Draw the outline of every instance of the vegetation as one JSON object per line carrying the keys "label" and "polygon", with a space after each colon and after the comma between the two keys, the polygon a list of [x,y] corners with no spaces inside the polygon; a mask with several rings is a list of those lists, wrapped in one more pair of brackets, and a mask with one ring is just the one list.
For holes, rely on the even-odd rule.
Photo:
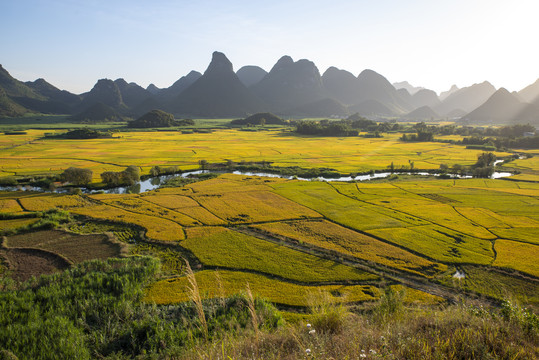
{"label": "vegetation", "polygon": [[116,172],[108,171],[101,174],[101,178],[104,183],[110,186],[127,185],[132,185],[140,180],[140,170],[137,166],[131,165],[124,170],[120,172]]}
{"label": "vegetation", "polygon": [[296,131],[298,134],[307,135],[330,136],[357,136],[359,132],[350,128],[348,124],[341,122],[333,122],[323,123],[312,121],[302,121],[297,123],[296,127]]}
{"label": "vegetation", "polygon": [[[294,136],[280,129],[249,133],[228,129],[210,134],[169,132],[121,132],[118,139],[87,139],[74,160],[65,156],[66,142],[51,138],[41,142],[45,130],[29,130],[24,135],[1,135],[2,169],[7,183],[52,182],[62,173],[71,183],[86,184],[111,171],[109,184],[136,181],[143,174],[160,175],[178,173],[181,169],[258,171],[294,175],[338,177],[370,171],[400,171],[398,177],[364,182],[323,182],[204,172],[195,179],[178,177],[159,190],[138,194],[45,194],[26,191],[0,193],[1,258],[0,305],[5,325],[0,325],[0,349],[19,358],[70,358],[303,358],[310,349],[310,357],[362,358],[362,349],[369,358],[467,358],[471,357],[537,358],[537,317],[533,313],[539,305],[537,267],[539,184],[532,182],[485,179],[441,179],[401,174],[420,169],[479,173],[493,168],[496,158],[516,159],[506,164],[533,177],[538,163],[530,150],[528,156],[471,149],[456,144],[463,136],[436,134],[438,142],[402,142],[392,126],[407,131],[431,131],[430,126],[377,123],[354,117],[339,122],[356,131],[383,132],[383,138]],[[281,314],[256,296],[262,296],[282,308],[301,312],[282,313],[289,323],[283,326]],[[77,264],[92,258],[103,259],[128,255],[133,258]],[[127,167],[135,150],[140,155],[134,166]],[[141,257],[149,255],[160,260],[161,271],[156,261]],[[477,299],[473,306],[463,300],[472,298]],[[55,272],[40,279],[30,277]],[[322,127],[333,123],[321,120]]]}
{"label": "vegetation", "polygon": [[284,120],[275,115],[271,113],[256,113],[244,119],[237,119],[230,122],[231,125],[257,125],[261,126],[268,125],[283,125],[288,124]]}
{"label": "vegetation", "polygon": [[89,169],[83,169],[71,167],[63,171],[60,177],[62,181],[71,183],[75,185],[86,185],[90,183],[92,179],[93,172]]}
{"label": "vegetation", "polygon": [[160,110],[152,110],[139,118],[133,121],[128,122],[128,127],[133,128],[161,128],[166,127],[194,125],[194,121],[191,119],[175,120],[173,115]]}
{"label": "vegetation", "polygon": [[56,135],[60,138],[73,139],[92,139],[111,138],[113,134],[109,131],[106,132],[93,129],[85,128],[80,129],[72,130],[64,134]]}

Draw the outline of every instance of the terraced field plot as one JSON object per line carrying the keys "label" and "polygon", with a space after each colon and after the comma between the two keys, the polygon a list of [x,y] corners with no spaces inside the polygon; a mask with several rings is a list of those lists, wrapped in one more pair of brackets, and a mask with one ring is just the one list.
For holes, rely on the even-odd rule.
{"label": "terraced field plot", "polygon": [[351,256],[371,262],[423,275],[432,276],[447,269],[446,265],[438,264],[376,239],[332,223],[325,220],[301,221],[269,223],[251,226],[276,235],[285,236],[298,241]]}
{"label": "terraced field plot", "polygon": [[206,228],[191,228],[187,230],[187,240],[181,242],[181,246],[190,250],[203,264],[218,267],[251,270],[286,279],[306,283],[313,282],[375,280],[379,277],[329,260],[325,260],[313,255],[303,253],[285,246],[276,244],[224,228],[204,227]]}
{"label": "terraced field plot", "polygon": [[3,244],[8,248],[15,248],[38,249],[48,251],[59,255],[72,263],[79,263],[86,260],[95,259],[105,259],[111,257],[118,257],[122,252],[122,246],[119,244],[110,240],[106,235],[80,235],[53,230],[50,230],[9,236]]}

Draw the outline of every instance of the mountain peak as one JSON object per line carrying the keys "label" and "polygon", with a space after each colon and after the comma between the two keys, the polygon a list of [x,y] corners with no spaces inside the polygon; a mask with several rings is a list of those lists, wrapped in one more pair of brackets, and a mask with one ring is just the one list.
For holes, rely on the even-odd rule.
{"label": "mountain peak", "polygon": [[274,72],[282,70],[282,69],[294,64],[293,58],[287,55],[284,55],[279,59],[270,71],[270,73],[274,73]]}
{"label": "mountain peak", "polygon": [[232,64],[227,57],[223,53],[216,51],[214,53],[213,51],[212,59],[207,69],[204,74],[206,75],[207,74],[215,72],[233,72],[233,66]]}

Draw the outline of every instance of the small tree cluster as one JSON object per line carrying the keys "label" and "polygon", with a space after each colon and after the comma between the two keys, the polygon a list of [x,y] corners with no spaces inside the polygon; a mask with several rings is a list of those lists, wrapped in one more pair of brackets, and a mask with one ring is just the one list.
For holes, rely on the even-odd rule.
{"label": "small tree cluster", "polygon": [[178,166],[163,167],[159,166],[153,166],[150,170],[150,175],[153,176],[165,175],[174,174],[178,172],[179,170]]}
{"label": "small tree cluster", "polygon": [[92,177],[93,173],[92,170],[73,167],[70,167],[64,171],[60,176],[61,180],[65,182],[68,182],[75,185],[86,185],[92,181]]}
{"label": "small tree cluster", "polygon": [[140,180],[140,171],[138,167],[133,165],[129,165],[125,170],[120,172],[116,172],[108,171],[101,174],[102,181],[108,185],[132,185],[136,183],[136,182]]}

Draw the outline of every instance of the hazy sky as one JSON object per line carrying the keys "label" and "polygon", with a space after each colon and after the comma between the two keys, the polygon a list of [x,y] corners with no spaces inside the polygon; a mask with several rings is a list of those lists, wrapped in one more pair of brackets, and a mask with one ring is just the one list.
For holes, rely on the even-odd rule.
{"label": "hazy sky", "polygon": [[356,76],[364,69],[372,69],[385,76],[390,82],[407,81],[416,86],[424,86],[440,92],[455,84],[461,87],[488,80],[496,87],[506,87],[509,91],[519,90],[539,79],[539,48],[537,44],[539,32],[539,1],[535,0],[331,0],[280,0],[250,1],[228,0],[0,0],[0,63],[16,78],[26,81],[42,77],[57,87],[77,93],[89,91],[99,78],[122,79],[145,87],[151,83],[159,87],[167,87],[191,70],[205,71],[214,50],[224,52],[237,70],[243,65],[258,65],[268,71],[282,55],[290,55],[295,60],[305,58],[314,62],[322,74],[330,65],[350,71]]}

